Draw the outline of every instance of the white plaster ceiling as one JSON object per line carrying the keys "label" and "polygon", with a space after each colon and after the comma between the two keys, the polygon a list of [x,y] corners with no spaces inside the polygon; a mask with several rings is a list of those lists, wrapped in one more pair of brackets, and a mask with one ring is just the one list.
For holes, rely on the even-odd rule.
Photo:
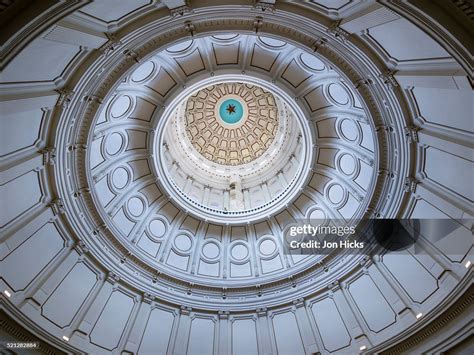
{"label": "white plaster ceiling", "polygon": [[[9,203],[0,216],[1,309],[34,334],[68,353],[285,354],[322,353],[401,353],[418,340],[430,346],[410,348],[416,354],[440,349],[440,339],[450,344],[469,334],[469,312],[454,310],[449,328],[439,316],[453,309],[453,304],[472,283],[472,223],[457,219],[472,215],[472,88],[451,35],[410,2],[334,1],[280,1],[252,6],[246,1],[232,3],[191,1],[182,17],[168,11],[163,4],[185,5],[185,1],[146,2],[110,1],[96,1],[71,14],[68,7],[75,2],[63,2],[55,14],[67,20],[42,31],[59,17],[42,16],[31,22],[37,32],[23,32],[11,42],[21,42],[4,71],[6,83],[2,99],[1,198]],[[158,125],[172,101],[194,84],[231,74],[270,83],[287,94],[286,103],[301,110],[313,142],[313,159],[301,190],[280,210],[272,210],[268,217],[248,224],[228,225],[206,221],[185,211],[157,179],[153,166],[164,149],[155,144]],[[455,219],[464,226],[439,242],[422,241],[418,250],[362,256],[339,254],[321,259],[296,257],[281,252],[283,227],[297,219],[356,218],[366,210],[370,199],[371,216]],[[264,181],[271,193],[278,193],[299,163],[289,163],[277,177],[252,166],[266,153],[249,164],[255,173],[243,172],[256,188],[249,192],[249,206],[258,205],[265,197]],[[204,185],[188,179],[185,163],[198,172],[197,161],[176,156],[182,167],[175,172],[188,180],[187,193],[202,202]],[[305,148],[289,135],[290,155]],[[421,340],[412,334],[442,329]],[[226,176],[212,163],[210,168],[218,177]],[[449,251],[453,245],[462,247],[456,254]],[[395,21],[408,11],[405,21]]]}
{"label": "white plaster ceiling", "polygon": [[[257,279],[268,280],[290,274],[317,262],[318,258],[283,255],[283,229],[296,218],[327,220],[334,218],[350,220],[363,215],[373,187],[375,154],[374,133],[357,94],[346,81],[320,58],[279,40],[264,37],[230,34],[181,42],[155,54],[136,68],[107,100],[98,116],[92,137],[89,161],[97,204],[110,228],[131,251],[158,269],[165,269],[176,277],[212,284],[224,281],[233,284],[253,283]],[[247,217],[230,229],[220,226],[229,221],[230,197],[226,193],[229,187],[231,172],[216,173],[220,164],[206,158],[208,166],[203,173],[195,173],[198,163],[185,154],[172,151],[178,146],[179,135],[166,146],[155,146],[149,132],[164,118],[160,105],[170,105],[179,85],[186,88],[187,82],[206,82],[210,76],[216,83],[212,90],[217,90],[227,84],[219,84],[219,76],[233,72],[245,78],[252,72],[269,74],[289,97],[300,96],[297,104],[309,125],[306,134],[310,134],[312,143],[300,141],[298,130],[293,130],[275,156],[264,155],[257,158],[264,162],[257,170],[249,161],[246,165],[253,171],[243,183],[240,210],[249,214],[284,193],[294,179],[300,177],[308,183],[295,191],[291,200],[283,199],[263,210],[266,220],[255,226],[246,225]],[[156,178],[153,162],[164,157],[165,167],[179,191],[187,200],[192,199],[196,210],[190,217],[185,214],[191,208],[180,205],[177,193],[163,188],[163,182]],[[261,95],[271,99],[261,106],[265,108],[264,116],[271,119],[271,112],[277,113],[274,95],[255,86],[233,84],[235,90],[245,87],[253,97]],[[189,119],[199,111],[186,106],[184,98],[182,105],[186,110],[184,115],[175,114],[174,118],[191,130],[199,121]],[[210,220],[215,212],[222,222],[206,227],[199,221],[200,209],[205,212],[212,208],[205,219]],[[310,161],[304,160],[304,149],[312,150],[315,157]],[[202,90],[192,96],[191,100],[209,95],[209,90]],[[205,122],[194,131],[196,135],[205,135]],[[276,116],[268,135],[277,131],[278,121]],[[214,112],[214,106],[203,103],[203,107],[209,106],[210,114]],[[242,63],[246,63],[246,76],[242,75]],[[153,137],[160,136],[160,131],[153,131]],[[297,120],[290,114],[286,120]],[[207,143],[195,149],[206,149]]]}

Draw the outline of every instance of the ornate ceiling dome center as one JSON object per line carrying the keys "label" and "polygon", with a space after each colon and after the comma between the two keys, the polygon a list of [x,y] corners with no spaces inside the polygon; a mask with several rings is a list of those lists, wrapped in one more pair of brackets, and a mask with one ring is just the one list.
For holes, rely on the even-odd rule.
{"label": "ornate ceiling dome center", "polygon": [[217,105],[218,110],[218,116],[224,123],[231,124],[238,124],[244,116],[244,107],[238,99],[232,98],[224,97],[224,100]]}
{"label": "ornate ceiling dome center", "polygon": [[278,110],[274,96],[269,92],[258,86],[236,82],[232,82],[213,85],[202,89],[187,99],[185,114],[185,123],[187,136],[196,150],[208,160],[223,165],[240,165],[252,162],[263,154],[268,149],[275,138],[279,123]]}

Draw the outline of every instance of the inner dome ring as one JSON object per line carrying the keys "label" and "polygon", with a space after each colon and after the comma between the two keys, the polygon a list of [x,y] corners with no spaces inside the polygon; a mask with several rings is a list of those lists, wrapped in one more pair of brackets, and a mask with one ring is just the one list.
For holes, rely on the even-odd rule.
{"label": "inner dome ring", "polygon": [[[151,141],[152,146],[150,150],[154,157],[152,167],[153,172],[157,178],[157,182],[170,198],[176,202],[191,215],[221,224],[230,225],[240,225],[264,219],[280,211],[297,196],[307,181],[313,164],[313,146],[312,129],[302,110],[294,99],[280,87],[261,79],[254,77],[247,77],[243,79],[241,75],[227,74],[220,74],[193,84],[187,87],[169,100],[163,111],[156,112],[153,118],[153,132],[158,132]],[[259,86],[279,96],[289,107],[293,111],[296,118],[296,124],[301,134],[301,139],[303,143],[299,169],[295,177],[282,196],[275,201],[266,204],[261,207],[242,211],[226,211],[209,208],[195,203],[181,191],[177,187],[163,163],[165,159],[163,154],[164,134],[166,127],[179,104],[201,89],[212,85],[236,82]]]}

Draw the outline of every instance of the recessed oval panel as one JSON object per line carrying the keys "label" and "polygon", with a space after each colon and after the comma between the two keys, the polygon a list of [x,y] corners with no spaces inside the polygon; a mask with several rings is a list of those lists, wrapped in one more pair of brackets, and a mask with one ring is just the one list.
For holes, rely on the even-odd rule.
{"label": "recessed oval panel", "polygon": [[135,217],[139,217],[144,211],[145,206],[144,205],[143,201],[140,198],[136,197],[132,197],[128,202],[128,209],[131,215]]}
{"label": "recessed oval panel", "polygon": [[351,141],[355,141],[358,137],[359,133],[356,123],[351,120],[347,119],[344,119],[341,123],[340,127],[342,135],[347,139]]}
{"label": "recessed oval panel", "polygon": [[245,259],[248,255],[248,249],[245,245],[241,244],[236,244],[231,250],[231,254],[233,258],[237,260],[241,260]]}
{"label": "recessed oval panel", "polygon": [[192,245],[192,242],[189,236],[183,234],[177,236],[174,243],[176,247],[179,251],[186,252],[190,250]]}
{"label": "recessed oval panel", "polygon": [[344,105],[348,104],[349,102],[349,96],[346,90],[339,84],[338,84],[332,83],[334,84],[330,84],[328,88],[329,94],[333,100],[334,101],[339,104]]}
{"label": "recessed oval panel", "polygon": [[110,155],[114,155],[118,153],[121,149],[124,142],[123,141],[123,137],[118,133],[112,133],[112,134],[108,136],[105,142],[105,149],[106,153]]}
{"label": "recessed oval panel", "polygon": [[356,163],[353,157],[349,154],[345,154],[343,155],[342,155],[339,161],[340,169],[344,174],[349,175],[353,174],[356,168]]}
{"label": "recessed oval panel", "polygon": [[267,37],[259,37],[260,40],[265,44],[272,47],[282,47],[287,44],[286,43],[286,42]]}
{"label": "recessed oval panel", "polygon": [[335,184],[331,186],[328,191],[328,197],[331,202],[335,204],[341,203],[344,197],[344,190],[341,185],[337,184]]}
{"label": "recessed oval panel", "polygon": [[166,51],[173,53],[175,53],[183,51],[187,49],[191,46],[192,42],[192,40],[188,40],[177,44],[166,49]]}
{"label": "recessed oval panel", "polygon": [[158,238],[159,238],[163,237],[166,231],[166,227],[164,223],[160,220],[158,219],[154,219],[156,220],[151,221],[149,225],[149,229],[152,236]]}
{"label": "recessed oval panel", "polygon": [[211,36],[214,38],[220,40],[227,40],[235,38],[239,36],[240,35],[234,34],[220,34],[222,35],[217,35]]}
{"label": "recessed oval panel", "polygon": [[264,255],[270,255],[274,253],[276,249],[276,245],[274,241],[270,239],[267,239],[260,243],[259,249],[261,254]]}
{"label": "recessed oval panel", "polygon": [[122,116],[127,112],[130,107],[132,103],[131,98],[125,95],[120,97],[114,101],[111,108],[110,113],[113,118],[118,118]]}
{"label": "recessed oval panel", "polygon": [[120,167],[114,170],[112,177],[112,182],[113,184],[116,189],[123,189],[128,183],[130,179],[130,177],[129,172],[124,168]]}
{"label": "recessed oval panel", "polygon": [[220,253],[220,250],[217,244],[215,243],[209,243],[205,244],[202,250],[202,252],[205,257],[209,259],[214,259],[218,257]]}
{"label": "recessed oval panel", "polygon": [[148,61],[138,67],[133,73],[131,77],[133,82],[138,82],[142,81],[146,79],[152,74],[155,67],[155,65],[152,61]]}
{"label": "recessed oval panel", "polygon": [[305,65],[311,69],[318,71],[321,71],[325,69],[325,64],[319,59],[313,55],[305,53],[304,53],[300,56],[301,60]]}
{"label": "recessed oval panel", "polygon": [[316,210],[312,211],[309,217],[312,220],[324,220],[326,219],[326,215],[325,215],[324,211],[323,211],[319,209],[314,209]]}

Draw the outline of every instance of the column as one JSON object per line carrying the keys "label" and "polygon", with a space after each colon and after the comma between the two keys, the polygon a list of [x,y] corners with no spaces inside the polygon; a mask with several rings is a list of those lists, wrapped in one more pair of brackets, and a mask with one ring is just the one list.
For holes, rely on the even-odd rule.
{"label": "column", "polygon": [[243,192],[244,208],[247,210],[251,208],[250,200],[249,191],[248,189],[244,189]]}
{"label": "column", "polygon": [[123,351],[131,353],[138,353],[138,348],[147,324],[147,320],[151,311],[153,297],[145,292],[142,297],[139,310],[128,338],[123,350]]}
{"label": "column", "polygon": [[179,168],[179,164],[175,161],[173,161],[169,172],[170,177],[174,177],[176,173]]}
{"label": "column", "polygon": [[319,349],[314,335],[312,329],[307,313],[305,306],[304,299],[300,298],[300,299],[293,301],[294,308],[295,314],[300,331],[306,353],[313,354],[319,352]]}
{"label": "column", "polygon": [[183,188],[183,192],[187,194],[188,194],[190,189],[192,185],[193,179],[191,176],[187,176],[185,184]]}
{"label": "column", "polygon": [[260,348],[259,351],[262,355],[271,355],[276,353],[276,346],[274,346],[271,338],[268,320],[267,314],[268,315],[266,308],[258,308],[257,311],[257,326],[258,344]]}
{"label": "column", "polygon": [[219,311],[218,314],[219,321],[218,346],[218,355],[226,355],[231,354],[231,345],[230,341],[231,337],[229,317],[229,311]]}
{"label": "column", "polygon": [[230,207],[229,201],[230,203],[229,194],[229,190],[224,190],[223,199],[223,205],[224,209],[228,211]]}
{"label": "column", "polygon": [[178,355],[185,355],[187,351],[187,347],[189,339],[188,339],[191,322],[190,313],[191,315],[192,308],[184,306],[181,306],[178,328],[176,334],[175,342],[174,347],[172,353]]}
{"label": "column", "polygon": [[278,181],[279,181],[282,187],[282,188],[286,188],[288,186],[288,182],[285,177],[282,170],[279,170],[277,174]]}
{"label": "column", "polygon": [[261,184],[262,189],[267,203],[268,202],[271,200],[271,195],[268,186],[267,182],[265,182]]}
{"label": "column", "polygon": [[208,205],[209,203],[211,189],[210,186],[205,186],[204,189],[204,195],[202,203],[205,205]]}
{"label": "column", "polygon": [[114,273],[110,273],[103,282],[101,287],[96,296],[90,299],[92,301],[83,318],[76,329],[73,329],[73,333],[70,338],[70,343],[74,346],[80,347],[81,349],[85,349],[89,348],[89,340],[88,336],[92,330],[93,326],[107,302],[119,279]]}

